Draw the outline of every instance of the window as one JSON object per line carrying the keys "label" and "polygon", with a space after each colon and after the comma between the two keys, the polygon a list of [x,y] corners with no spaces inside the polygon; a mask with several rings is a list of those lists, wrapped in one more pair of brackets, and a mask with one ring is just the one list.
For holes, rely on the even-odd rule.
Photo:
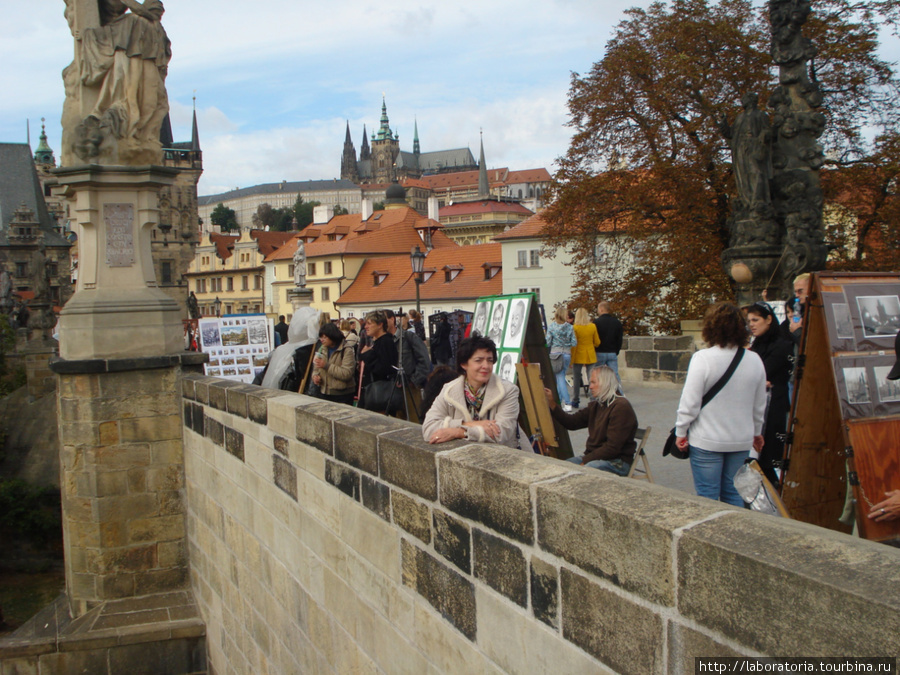
{"label": "window", "polygon": [[28,267],[27,263],[23,262],[16,262],[16,277],[24,277],[28,276]]}
{"label": "window", "polygon": [[288,277],[292,279],[294,277],[295,269],[295,265],[290,263],[288,273],[289,271]]}
{"label": "window", "polygon": [[234,281],[233,277],[228,277],[226,283],[227,291],[233,291],[234,289]]}
{"label": "window", "polygon": [[233,312],[233,305],[231,304],[226,304],[225,309],[225,313],[228,314],[232,314]]}
{"label": "window", "polygon": [[245,291],[249,290],[249,276],[247,275],[243,275],[242,278],[242,290]]}
{"label": "window", "polygon": [[600,266],[606,265],[608,263],[608,259],[606,247],[606,244],[602,243],[599,243],[594,246],[593,255],[595,265]]}
{"label": "window", "polygon": [[316,263],[314,262],[310,262],[312,263],[308,263],[307,267],[308,271],[308,276],[316,276]]}
{"label": "window", "polygon": [[330,289],[327,287],[322,287],[321,290],[321,298],[320,296],[321,301],[330,301]]}
{"label": "window", "polygon": [[262,287],[262,280],[260,276],[258,275],[257,274],[254,278],[254,290],[260,290]]}
{"label": "window", "polygon": [[517,268],[535,268],[540,267],[540,253],[539,249],[523,250],[517,250]]}
{"label": "window", "polygon": [[539,305],[541,301],[540,296],[540,288],[531,287],[527,288],[518,288],[517,293],[535,293],[535,302]]}
{"label": "window", "polygon": [[540,259],[539,250],[530,250],[530,267],[540,267]]}
{"label": "window", "polygon": [[210,257],[208,256],[203,256],[202,259],[202,265],[209,265],[210,263]]}
{"label": "window", "polygon": [[324,275],[330,275],[332,272],[332,262],[328,261],[327,261],[323,263],[324,271],[323,270]]}
{"label": "window", "polygon": [[166,260],[161,262],[161,283],[166,284],[172,284],[172,262]]}
{"label": "window", "polygon": [[205,281],[203,280],[198,279],[195,283],[195,292],[198,293],[202,293],[206,291],[204,289],[205,285]]}
{"label": "window", "polygon": [[58,266],[57,262],[48,262],[48,271],[50,278],[54,278],[58,276]]}

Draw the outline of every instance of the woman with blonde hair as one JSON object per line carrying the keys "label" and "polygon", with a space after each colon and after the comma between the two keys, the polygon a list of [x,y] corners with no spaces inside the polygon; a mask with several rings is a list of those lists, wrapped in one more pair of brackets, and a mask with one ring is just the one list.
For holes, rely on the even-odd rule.
{"label": "woman with blonde hair", "polygon": [[576,409],[580,407],[580,395],[583,384],[582,375],[582,366],[586,369],[586,381],[590,381],[591,371],[596,363],[596,347],[600,346],[600,341],[596,326],[590,319],[588,312],[583,308],[578,308],[575,312],[575,319],[573,327],[576,340],[576,344],[572,351],[574,400],[571,405]]}
{"label": "woman with blonde hair", "polygon": [[567,309],[563,304],[556,308],[553,322],[548,326],[547,337],[547,343],[550,353],[551,363],[554,369],[559,399],[563,404],[563,410],[568,413],[573,410],[566,380],[566,374],[570,365],[572,348],[576,345],[576,338],[573,328],[567,321]]}

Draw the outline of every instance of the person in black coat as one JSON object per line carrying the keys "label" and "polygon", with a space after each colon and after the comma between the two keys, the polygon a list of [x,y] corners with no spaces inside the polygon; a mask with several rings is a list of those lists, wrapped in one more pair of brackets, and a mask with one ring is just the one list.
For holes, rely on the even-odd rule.
{"label": "person in black coat", "polygon": [[449,365],[452,359],[452,350],[450,336],[452,330],[449,321],[448,316],[446,312],[441,312],[431,340],[431,345],[432,363],[440,365]]}
{"label": "person in black coat", "polygon": [[758,302],[748,307],[747,316],[750,331],[754,338],[750,349],[758,354],[763,361],[766,373],[767,387],[770,397],[766,417],[764,435],[764,445],[758,461],[766,476],[774,486],[778,486],[780,481],[772,463],[783,458],[784,442],[777,436],[785,434],[790,405],[788,386],[792,370],[793,342],[784,335],[770,306],[764,302]]}

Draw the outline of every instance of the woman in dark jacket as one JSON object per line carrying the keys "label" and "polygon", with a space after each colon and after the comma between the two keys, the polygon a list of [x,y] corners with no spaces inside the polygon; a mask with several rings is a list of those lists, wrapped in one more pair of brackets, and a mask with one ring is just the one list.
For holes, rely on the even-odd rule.
{"label": "woman in dark jacket", "polygon": [[[393,337],[388,331],[387,316],[381,311],[374,311],[367,315],[365,325],[367,334],[373,341],[371,345],[363,346],[360,350],[359,360],[364,366],[362,377],[366,387],[362,405],[367,409],[382,412],[394,410],[402,404],[402,390],[399,394],[393,392],[376,403],[375,389],[379,386],[374,384],[379,381],[392,381],[397,374],[398,353]],[[388,403],[387,409],[381,404]]]}
{"label": "woman in dark jacket", "polygon": [[767,303],[759,302],[750,306],[747,312],[749,329],[754,338],[751,349],[761,357],[765,368],[769,400],[765,422],[764,445],[759,458],[759,464],[772,484],[778,486],[779,480],[773,465],[773,461],[779,461],[783,458],[784,443],[778,436],[785,434],[790,405],[788,386],[792,370],[793,342],[786,337],[780,328],[773,310]]}

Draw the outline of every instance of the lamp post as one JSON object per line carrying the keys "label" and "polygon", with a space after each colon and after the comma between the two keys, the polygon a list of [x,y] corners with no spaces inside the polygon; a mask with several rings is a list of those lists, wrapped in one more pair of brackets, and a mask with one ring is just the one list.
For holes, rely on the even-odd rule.
{"label": "lamp post", "polygon": [[424,262],[426,257],[426,253],[422,252],[418,245],[411,250],[410,256],[412,269],[415,276],[416,292],[416,310],[421,316],[420,295],[420,286],[423,281]]}
{"label": "lamp post", "polygon": [[213,304],[215,309],[216,316],[217,318],[221,316],[221,308],[222,302],[218,296],[214,300]]}

